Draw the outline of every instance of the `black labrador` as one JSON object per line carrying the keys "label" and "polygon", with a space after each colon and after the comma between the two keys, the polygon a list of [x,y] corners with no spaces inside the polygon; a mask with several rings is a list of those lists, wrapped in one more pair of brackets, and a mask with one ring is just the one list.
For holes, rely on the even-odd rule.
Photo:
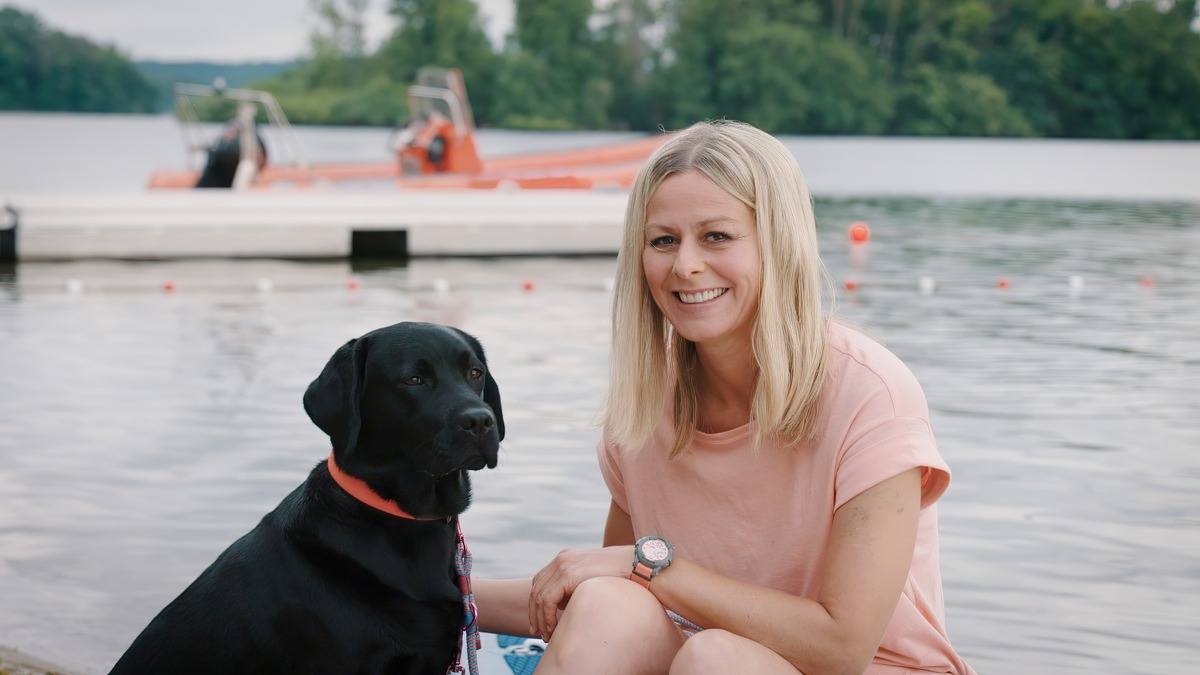
{"label": "black labrador", "polygon": [[464,618],[463,597],[456,583],[455,562],[457,517],[471,501],[469,471],[495,467],[504,428],[499,392],[479,341],[459,330],[434,324],[402,323],[372,331],[341,346],[303,396],[307,415],[331,438],[336,470],[412,517],[393,515],[354,497],[336,481],[326,460],[319,463],[306,480],[252,530],[235,542],[145,628],[114,667],[113,674],[262,673],[397,673],[444,674],[455,659]]}

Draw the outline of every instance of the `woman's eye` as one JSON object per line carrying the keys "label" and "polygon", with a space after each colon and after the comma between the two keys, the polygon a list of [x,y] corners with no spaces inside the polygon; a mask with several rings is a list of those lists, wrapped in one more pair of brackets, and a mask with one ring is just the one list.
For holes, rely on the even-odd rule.
{"label": "woman's eye", "polygon": [[706,236],[710,241],[719,242],[726,241],[732,238],[725,233],[721,232],[709,232]]}
{"label": "woman's eye", "polygon": [[650,245],[654,248],[664,248],[673,245],[676,239],[672,236],[661,236],[650,240]]}
{"label": "woman's eye", "polygon": [[468,377],[472,380],[476,380],[483,376],[483,371],[479,368],[471,368],[468,373]]}
{"label": "woman's eye", "polygon": [[422,384],[425,382],[421,377],[413,375],[403,380],[403,384],[411,386],[417,386]]}

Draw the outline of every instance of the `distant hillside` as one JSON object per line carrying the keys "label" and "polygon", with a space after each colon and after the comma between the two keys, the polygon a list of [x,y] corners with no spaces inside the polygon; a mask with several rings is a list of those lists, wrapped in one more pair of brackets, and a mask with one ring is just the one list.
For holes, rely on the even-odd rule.
{"label": "distant hillside", "polygon": [[22,12],[12,7],[0,7],[0,110],[62,111],[77,112],[148,112],[154,109],[155,89],[126,58],[110,46],[99,46],[86,39],[65,34],[44,25],[36,15]]}
{"label": "distant hillside", "polygon": [[133,64],[144,77],[152,82],[158,91],[157,108],[161,111],[171,111],[173,106],[173,86],[177,83],[211,84],[215,78],[222,77],[229,87],[241,87],[257,82],[273,78],[302,63],[298,61],[244,63],[229,64],[225,63],[140,61]]}

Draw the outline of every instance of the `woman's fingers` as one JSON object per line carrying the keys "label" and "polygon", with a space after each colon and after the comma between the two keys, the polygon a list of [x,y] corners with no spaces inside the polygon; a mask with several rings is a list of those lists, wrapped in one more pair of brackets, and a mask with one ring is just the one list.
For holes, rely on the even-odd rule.
{"label": "woman's fingers", "polygon": [[632,560],[631,546],[612,546],[601,549],[579,550],[563,550],[533,578],[529,602],[529,615],[531,631],[548,640],[557,626],[559,615],[578,585],[587,579],[598,576],[624,576],[628,574],[628,561]]}
{"label": "woman's fingers", "polygon": [[534,577],[529,602],[530,625],[533,632],[548,640],[555,621],[549,617],[556,619],[556,610],[548,611],[547,607],[556,607],[565,600],[571,589],[565,582],[562,558],[565,551],[559,554]]}

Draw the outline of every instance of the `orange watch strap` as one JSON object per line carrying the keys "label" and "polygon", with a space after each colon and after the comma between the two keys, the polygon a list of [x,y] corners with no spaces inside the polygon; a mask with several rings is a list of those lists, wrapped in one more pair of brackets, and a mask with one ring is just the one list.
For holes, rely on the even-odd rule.
{"label": "orange watch strap", "polygon": [[653,577],[653,569],[640,561],[635,563],[629,578],[634,581],[649,589],[651,580]]}

